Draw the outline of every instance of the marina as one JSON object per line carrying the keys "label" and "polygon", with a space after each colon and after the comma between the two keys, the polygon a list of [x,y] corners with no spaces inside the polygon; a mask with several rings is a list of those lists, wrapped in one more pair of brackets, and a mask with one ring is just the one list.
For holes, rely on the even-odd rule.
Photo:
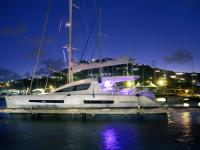
{"label": "marina", "polygon": [[155,0],[128,0],[71,0],[28,0],[1,0],[0,5],[1,18],[0,33],[0,49],[2,57],[0,63],[0,149],[5,150],[57,150],[183,150],[200,150],[200,77],[199,40],[200,12],[198,0],[165,0],[161,1]]}

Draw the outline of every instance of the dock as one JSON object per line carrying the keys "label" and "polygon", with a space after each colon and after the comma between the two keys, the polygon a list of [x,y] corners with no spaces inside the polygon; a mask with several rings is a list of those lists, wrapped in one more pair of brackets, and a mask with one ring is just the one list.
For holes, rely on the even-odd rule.
{"label": "dock", "polygon": [[0,109],[0,113],[19,114],[55,114],[78,115],[82,114],[89,115],[125,115],[144,114],[161,114],[166,113],[181,112],[185,111],[194,112],[200,112],[200,109],[198,108],[167,108],[163,107],[165,108],[124,108],[126,109],[118,108],[67,108],[63,109],[59,108],[60,109],[52,108],[28,108],[30,109],[24,108],[18,108],[14,109],[8,108],[2,108]]}

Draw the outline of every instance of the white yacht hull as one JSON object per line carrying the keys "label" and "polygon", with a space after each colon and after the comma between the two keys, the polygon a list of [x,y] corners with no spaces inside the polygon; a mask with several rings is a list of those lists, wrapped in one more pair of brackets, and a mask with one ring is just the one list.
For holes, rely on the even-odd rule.
{"label": "white yacht hull", "polygon": [[142,107],[160,107],[160,104],[146,97],[142,96],[138,97],[134,96],[122,95],[93,95],[89,94],[85,95],[76,95],[56,94],[47,94],[43,95],[34,95],[14,96],[10,96],[6,97],[6,100],[7,108],[38,108],[42,107],[65,108],[107,108],[117,107],[119,108]]}
{"label": "white yacht hull", "polygon": [[7,108],[25,108],[44,107],[49,108],[47,107],[64,108],[111,108],[115,107],[119,108],[142,107],[160,107],[160,105],[149,96],[143,96],[140,94],[134,93],[135,90],[131,89],[126,90],[115,87],[114,84],[118,82],[122,82],[124,81],[131,80],[134,78],[131,76],[124,76],[120,77],[103,77],[101,83],[96,79],[86,79],[67,84],[57,89],[51,93],[47,94],[35,95],[28,95],[10,96],[6,97]]}

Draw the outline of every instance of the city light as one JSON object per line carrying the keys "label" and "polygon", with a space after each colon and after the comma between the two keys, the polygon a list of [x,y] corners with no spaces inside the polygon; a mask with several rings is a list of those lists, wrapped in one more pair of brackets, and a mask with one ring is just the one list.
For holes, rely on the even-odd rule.
{"label": "city light", "polygon": [[133,86],[133,82],[131,81],[127,81],[126,83],[126,87],[131,88]]}
{"label": "city light", "polygon": [[183,103],[184,108],[185,107],[189,107],[189,104],[187,103]]}
{"label": "city light", "polygon": [[183,75],[183,73],[181,72],[177,72],[176,75]]}
{"label": "city light", "polygon": [[185,93],[188,94],[189,90],[187,89],[186,88]]}
{"label": "city light", "polygon": [[159,70],[155,70],[156,73],[157,71],[157,73],[161,71]]}
{"label": "city light", "polygon": [[7,82],[6,85],[8,87],[11,85]]}
{"label": "city light", "polygon": [[148,80],[145,82],[150,83],[150,81]]}
{"label": "city light", "polygon": [[165,86],[166,86],[167,82],[167,80],[163,78],[161,79],[159,79],[157,83],[158,85],[162,87]]}
{"label": "city light", "polygon": [[167,101],[166,100],[166,98],[156,98],[156,101],[163,102]]}
{"label": "city light", "polygon": [[55,89],[52,84],[51,86],[50,84],[49,89],[52,91]]}
{"label": "city light", "polygon": [[175,79],[176,77],[176,75],[172,75],[169,77]]}

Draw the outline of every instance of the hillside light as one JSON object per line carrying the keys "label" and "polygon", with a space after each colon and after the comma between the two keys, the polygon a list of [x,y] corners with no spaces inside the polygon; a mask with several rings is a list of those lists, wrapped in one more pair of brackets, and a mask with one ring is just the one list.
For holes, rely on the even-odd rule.
{"label": "hillside light", "polygon": [[180,78],[181,81],[185,81],[185,78]]}
{"label": "hillside light", "polygon": [[6,86],[7,87],[11,86],[10,85],[7,81]]}
{"label": "hillside light", "polygon": [[192,79],[192,83],[195,83],[197,81],[193,80]]}
{"label": "hillside light", "polygon": [[185,93],[188,94],[189,90],[187,89],[186,88]]}
{"label": "hillside light", "polygon": [[156,98],[156,101],[161,102],[166,102],[166,98]]}
{"label": "hillside light", "polygon": [[166,85],[167,81],[164,79],[159,79],[157,83],[160,87],[161,85],[161,87]]}
{"label": "hillside light", "polygon": [[175,79],[176,77],[176,75],[172,75],[169,77]]}
{"label": "hillside light", "polygon": [[189,98],[185,98],[182,100],[187,101],[189,100]]}
{"label": "hillside light", "polygon": [[183,103],[184,108],[185,107],[189,107],[189,103]]}
{"label": "hillside light", "polygon": [[49,89],[52,91],[55,89],[52,84],[51,86],[50,84]]}

